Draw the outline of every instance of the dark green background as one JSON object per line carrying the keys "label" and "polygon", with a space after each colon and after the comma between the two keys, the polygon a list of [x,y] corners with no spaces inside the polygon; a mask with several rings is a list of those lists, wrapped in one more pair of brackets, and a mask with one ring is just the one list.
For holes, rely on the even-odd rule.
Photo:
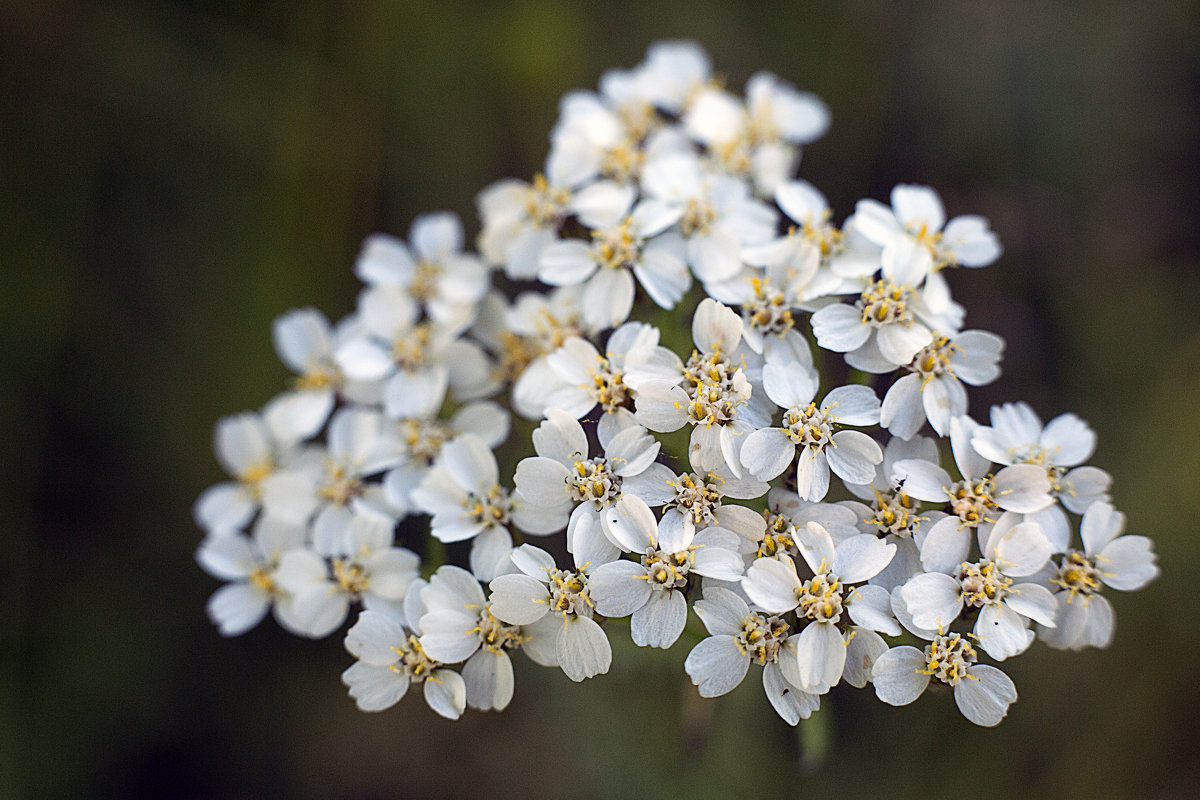
{"label": "dark green background", "polygon": [[[1195,2],[712,3],[453,2],[329,4],[197,2],[6,2],[0,5],[0,514],[0,797],[156,797],[723,796],[841,796],[1188,797],[1200,782],[1199,589],[1200,349],[1199,315],[1200,17]],[[1041,647],[1006,666],[1022,695],[999,730],[973,729],[944,695],[892,710],[867,692],[836,691],[826,700],[825,723],[794,733],[775,718],[754,678],[724,700],[699,703],[680,668],[686,650],[643,653],[619,645],[612,673],[578,688],[557,672],[521,663],[511,709],[444,723],[413,696],[381,716],[357,713],[337,677],[350,662],[337,638],[315,643],[286,637],[271,622],[234,641],[220,638],[203,614],[216,583],[195,566],[191,501],[222,475],[211,453],[211,426],[219,415],[261,405],[288,380],[269,343],[270,319],[289,308],[313,303],[335,318],[353,307],[352,263],[362,236],[378,229],[404,235],[417,212],[449,207],[473,223],[473,195],[490,181],[539,169],[561,94],[594,85],[604,68],[634,65],[655,38],[699,39],[733,88],[765,68],[825,97],[834,112],[830,134],[805,150],[801,174],[826,192],[839,218],[901,180],[932,184],[950,212],[987,215],[1007,250],[994,267],[950,276],[971,325],[999,332],[1010,342],[1000,383],[971,393],[976,417],[992,402],[1026,399],[1046,418],[1073,409],[1102,437],[1093,462],[1115,474],[1115,501],[1134,531],[1156,539],[1164,576],[1142,594],[1112,597],[1119,622],[1112,650],[1068,655]]]}

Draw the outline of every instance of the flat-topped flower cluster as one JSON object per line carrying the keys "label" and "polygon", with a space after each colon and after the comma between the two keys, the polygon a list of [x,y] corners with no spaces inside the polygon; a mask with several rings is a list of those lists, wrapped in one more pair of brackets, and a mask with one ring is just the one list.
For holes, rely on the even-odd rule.
{"label": "flat-topped flower cluster", "polygon": [[[1107,647],[1114,635],[1114,612],[1105,592],[1141,589],[1159,574],[1149,538],[1124,534],[1125,517],[1111,505],[1109,474],[1087,463],[1097,439],[1085,422],[1069,412],[1045,423],[1023,402],[992,407],[985,426],[968,415],[967,387],[995,382],[1005,343],[996,334],[964,328],[965,310],[950,297],[949,270],[989,266],[1002,250],[984,218],[947,215],[932,188],[900,184],[886,204],[865,198],[839,226],[820,191],[795,176],[801,148],[826,132],[830,112],[820,100],[765,72],[754,75],[741,97],[715,83],[706,54],[691,43],[660,43],[634,69],[606,72],[597,90],[564,97],[544,170],[530,181],[501,180],[478,195],[481,230],[472,253],[459,217],[445,211],[416,218],[406,240],[376,234],[365,242],[354,269],[363,288],[354,312],[334,324],[313,308],[288,312],[273,325],[275,348],[296,379],[261,409],[224,418],[216,424],[215,454],[231,479],[202,493],[194,517],[206,534],[196,558],[223,585],[207,607],[222,634],[240,635],[271,612],[281,626],[303,637],[325,637],[341,629],[355,662],[341,677],[361,709],[388,709],[415,684],[436,713],[455,719],[467,708],[503,709],[514,695],[512,652],[580,681],[608,672],[624,617],[634,644],[662,649],[690,639],[685,672],[705,698],[730,692],[758,664],[769,704],[791,725],[813,713],[834,685],[870,685],[886,704],[910,704],[932,682],[949,685],[964,716],[981,726],[999,724],[1018,692],[998,665],[1040,640],[1054,648]],[[460,564],[427,563],[397,542],[397,529],[425,517],[432,540],[470,543]],[[504,443],[529,456],[502,466],[494,453]],[[842,386],[818,370],[844,360]],[[673,320],[665,331],[645,320]]]}

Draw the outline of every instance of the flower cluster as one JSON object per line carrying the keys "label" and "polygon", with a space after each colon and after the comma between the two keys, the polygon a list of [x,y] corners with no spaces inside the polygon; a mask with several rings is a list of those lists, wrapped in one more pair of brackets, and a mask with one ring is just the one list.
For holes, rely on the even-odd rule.
{"label": "flower cluster", "polygon": [[[405,241],[379,234],[366,240],[354,270],[363,285],[355,311],[334,325],[314,309],[292,310],[274,323],[275,348],[296,379],[261,409],[224,418],[216,426],[215,454],[231,479],[204,491],[193,511],[206,536],[196,558],[224,582],[207,609],[223,635],[241,634],[271,611],[283,627],[302,636],[327,637],[357,613],[344,644],[357,661],[342,676],[360,709],[387,709],[417,683],[431,708],[446,717],[507,706],[513,694],[515,651],[578,682],[608,672],[621,617],[638,646],[667,648],[689,639],[686,674],[706,698],[730,692],[756,663],[770,706],[794,726],[837,684],[868,685],[889,705],[912,703],[933,680],[949,686],[965,718],[985,727],[999,723],[1018,694],[998,663],[1025,652],[1036,639],[1061,650],[1108,646],[1115,614],[1105,592],[1141,589],[1159,574],[1148,538],[1123,534],[1124,518],[1111,504],[1109,474],[1087,465],[1097,439],[1085,422],[1068,412],[1045,424],[1023,402],[993,407],[986,426],[969,416],[967,388],[996,381],[1005,343],[996,334],[964,328],[965,310],[951,298],[947,272],[993,264],[1002,251],[986,220],[969,214],[949,219],[932,188],[897,185],[888,205],[866,198],[839,225],[818,189],[794,177],[802,147],[825,133],[830,113],[819,99],[766,72],[754,75],[740,97],[715,83],[706,54],[691,43],[659,43],[637,68],[605,73],[598,91],[565,96],[543,171],[530,181],[502,180],[480,193],[478,253],[468,250],[462,222],[450,212],[418,216]],[[426,563],[395,540],[424,516],[436,543],[469,542],[458,564]],[[837,359],[850,366],[847,385],[832,385],[815,365]],[[494,453],[504,444],[529,456],[501,466]],[[445,550],[429,542],[415,548],[436,559]],[[676,320],[662,331],[645,320]]]}

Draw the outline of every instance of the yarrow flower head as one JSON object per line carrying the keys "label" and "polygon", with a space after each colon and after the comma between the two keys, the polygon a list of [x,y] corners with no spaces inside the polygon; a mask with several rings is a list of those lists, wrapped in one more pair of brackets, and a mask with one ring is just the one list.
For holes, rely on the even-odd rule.
{"label": "yarrow flower head", "polygon": [[204,535],[195,559],[220,582],[206,609],[221,635],[243,635],[270,614],[288,632],[317,639],[341,630],[353,663],[341,675],[352,699],[363,711],[382,711],[416,691],[443,718],[506,707],[514,697],[518,657],[584,682],[619,668],[619,639],[663,650],[686,642],[683,672],[703,698],[725,695],[759,666],[767,702],[788,725],[815,714],[834,685],[867,686],[891,706],[912,703],[931,682],[949,686],[963,715],[977,725],[998,725],[1018,697],[1013,681],[995,665],[1042,643],[1065,650],[1109,646],[1116,630],[1111,592],[1143,589],[1160,574],[1150,539],[1126,534],[1109,473],[1087,463],[1097,448],[1096,432],[1070,411],[1045,424],[1024,402],[994,406],[986,426],[970,417],[969,391],[1000,379],[1004,340],[969,327],[946,274],[997,263],[1003,248],[983,216],[948,216],[934,188],[896,185],[889,204],[863,198],[848,216],[797,172],[801,150],[830,128],[826,103],[767,71],[753,74],[741,94],[718,83],[707,54],[693,42],[652,44],[641,64],[604,73],[597,87],[564,96],[540,172],[494,182],[476,196],[477,223],[440,211],[413,218],[405,238],[379,233],[365,239],[353,268],[363,285],[352,311],[336,320],[311,307],[288,311],[273,322],[271,336],[283,368],[279,393],[261,406],[217,421],[213,449],[225,476],[200,494],[192,513]]}

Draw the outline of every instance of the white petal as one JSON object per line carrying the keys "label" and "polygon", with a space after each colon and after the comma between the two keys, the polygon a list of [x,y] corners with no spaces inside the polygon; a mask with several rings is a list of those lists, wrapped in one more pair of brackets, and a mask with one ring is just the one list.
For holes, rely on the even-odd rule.
{"label": "white petal", "polygon": [[705,638],[690,651],[684,663],[684,668],[702,697],[715,697],[725,694],[738,686],[746,675],[750,660],[746,653],[742,652],[733,636],[721,635]]}
{"label": "white petal", "polygon": [[703,598],[695,602],[694,609],[711,636],[722,635],[735,636],[741,631],[742,621],[750,613],[749,607],[743,599],[732,590],[715,587],[706,587]]}
{"label": "white petal", "polygon": [[1049,480],[1045,468],[1037,465],[1029,464],[1019,464],[1006,467],[997,473],[994,480],[995,491],[994,498],[999,506],[1006,510],[1027,513],[1039,511],[1052,503]]}
{"label": "white petal", "polygon": [[915,647],[907,646],[899,646],[891,649],[877,658],[872,669],[872,682],[879,700],[894,706],[903,706],[911,703],[919,697],[928,685],[931,676],[922,673],[926,666],[926,661],[922,652]]}
{"label": "white petal", "polygon": [[826,306],[813,314],[811,321],[813,331],[820,347],[837,352],[850,352],[862,346],[870,337],[872,329],[862,323],[860,311],[851,306],[838,303]]}
{"label": "white petal", "polygon": [[847,683],[858,688],[863,688],[871,679],[875,661],[889,649],[885,641],[875,631],[864,628],[855,628],[850,631],[850,637],[847,642],[847,653],[843,676]]}
{"label": "white petal", "polygon": [[[885,568],[895,555],[896,545],[878,538],[873,534],[861,534],[844,539],[837,547],[833,562],[833,571],[844,583],[856,583],[867,580]],[[809,523],[810,527],[816,523]]]}
{"label": "white petal", "polygon": [[1018,613],[1035,621],[1044,626],[1054,627],[1057,610],[1057,603],[1053,594],[1046,587],[1033,583],[1022,583],[1011,587],[1010,592],[1004,599],[1004,603]]}
{"label": "white petal", "polygon": [[667,649],[677,640],[685,625],[687,614],[687,603],[682,594],[677,590],[651,592],[650,600],[634,613],[631,618],[631,637],[637,646],[647,646]]}
{"label": "white petal", "polygon": [[780,614],[795,608],[798,602],[797,594],[801,585],[793,564],[784,562],[771,558],[759,558],[747,570],[742,582],[743,589],[752,602],[769,613]]}
{"label": "white petal", "polygon": [[511,702],[514,686],[513,670],[511,660],[506,652],[482,648],[466,662],[461,673],[466,686],[466,697],[468,705],[479,710],[502,710]]}
{"label": "white petal", "polygon": [[393,672],[388,666],[374,665],[359,661],[342,673],[342,683],[348,687],[350,696],[355,700],[358,708],[366,712],[381,711],[391,707],[401,699],[407,691],[411,681],[406,674]]}
{"label": "white petal", "polygon": [[969,529],[961,525],[960,519],[956,516],[947,516],[936,523],[930,528],[920,547],[922,566],[926,572],[952,573],[968,558],[971,540]]}
{"label": "white petal", "polygon": [[824,450],[830,469],[847,483],[868,484],[875,479],[875,466],[883,461],[883,452],[877,443],[867,435],[859,431],[843,430],[832,435],[832,446]]}
{"label": "white petal", "polygon": [[915,625],[926,630],[946,630],[958,616],[962,608],[961,587],[956,579],[946,574],[936,572],[918,574],[908,581],[900,590],[905,606]]}
{"label": "white petal", "polygon": [[820,696],[803,691],[786,680],[778,663],[770,663],[765,666],[763,673],[763,683],[764,691],[772,706],[784,721],[793,726],[797,725],[800,719],[807,719],[819,708]]}
{"label": "white petal", "polygon": [[564,622],[564,628],[557,639],[557,655],[560,666],[569,679],[577,682],[607,672],[611,664],[611,646],[602,628],[590,617],[567,616]]}
{"label": "white petal", "polygon": [[1151,540],[1144,536],[1128,535],[1116,538],[1103,548],[1096,558],[1096,565],[1105,584],[1121,591],[1134,591],[1143,588],[1160,574]]}
{"label": "white petal", "polygon": [[840,681],[846,658],[846,646],[836,626],[832,624],[810,622],[800,634],[797,646],[801,680],[800,689],[822,695]]}
{"label": "white petal", "polygon": [[1024,652],[1032,642],[1034,637],[1033,631],[1027,629],[1024,619],[1005,604],[984,606],[981,610],[974,628],[974,633],[981,647],[995,660],[1001,661]]}
{"label": "white petal", "polygon": [[653,513],[645,502],[634,495],[628,495],[619,500],[616,505],[605,510],[602,519],[605,531],[614,542],[628,552],[643,554],[657,546],[658,540],[658,524]]}
{"label": "white petal", "polygon": [[601,565],[591,575],[589,581],[589,594],[595,605],[597,612],[607,617],[620,617],[629,616],[646,604],[652,591],[646,576],[646,570],[641,564],[625,560],[620,560]]}
{"label": "white petal", "polygon": [[270,606],[270,596],[249,583],[229,583],[217,590],[211,597],[207,605],[208,615],[223,636],[233,636],[241,634],[257,625],[266,614]]}
{"label": "white petal", "polygon": [[1014,683],[999,669],[985,665],[975,665],[968,670],[968,675],[976,680],[967,679],[960,681],[954,688],[955,701],[963,715],[970,721],[980,726],[991,727],[999,724],[1006,715],[1008,706],[1017,700],[1017,694]]}
{"label": "white petal", "polygon": [[491,611],[498,619],[513,625],[526,625],[534,623],[549,611],[549,593],[544,583],[524,574],[505,574],[494,578],[489,585],[491,592],[489,603]]}
{"label": "white petal", "polygon": [[460,674],[448,669],[439,669],[432,672],[423,685],[426,702],[433,711],[448,719],[458,719],[466,705],[466,683]]}
{"label": "white petal", "polygon": [[847,604],[850,617],[855,624],[869,631],[878,631],[891,636],[899,636],[902,631],[892,614],[890,596],[887,590],[880,586],[866,585],[855,588]]}

